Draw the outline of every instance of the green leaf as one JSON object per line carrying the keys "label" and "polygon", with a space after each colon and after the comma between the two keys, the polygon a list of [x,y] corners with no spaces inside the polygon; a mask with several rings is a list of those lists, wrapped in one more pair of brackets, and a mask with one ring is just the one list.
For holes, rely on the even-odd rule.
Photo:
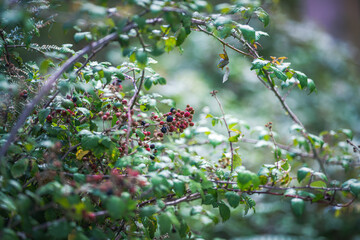
{"label": "green leaf", "polygon": [[295,71],[296,74],[294,75],[297,80],[299,80],[300,84],[300,85],[302,89],[306,87],[308,82],[308,77],[303,73],[299,71]]}
{"label": "green leaf", "polygon": [[79,42],[84,39],[89,40],[87,41],[92,40],[92,36],[90,32],[78,32],[80,33],[76,33],[75,32],[74,37],[75,42]]}
{"label": "green leaf", "polygon": [[91,113],[87,108],[79,107],[76,109],[81,112],[81,113],[87,117],[90,117]]}
{"label": "green leaf", "polygon": [[310,92],[308,93],[311,94],[314,90],[316,93],[316,87],[314,81],[312,79],[308,78],[307,83],[307,88],[308,88]]}
{"label": "green leaf", "polygon": [[140,50],[137,50],[135,55],[137,62],[143,65],[146,65],[148,60],[147,55],[148,54],[144,51]]}
{"label": "green leaf", "polygon": [[240,134],[236,134],[238,135],[232,136],[228,138],[229,142],[238,142],[238,140],[240,136]]}
{"label": "green leaf", "polygon": [[271,66],[271,68],[274,72],[277,78],[283,81],[286,81],[287,79],[287,78],[286,74],[282,72],[282,71],[277,68],[273,66]]}
{"label": "green leaf", "polygon": [[50,225],[48,231],[54,240],[55,239],[66,239],[71,229],[69,225],[68,221],[62,221],[58,222],[56,221]]}
{"label": "green leaf", "polygon": [[147,78],[144,83],[144,87],[147,91],[148,90],[151,88],[152,84],[152,80],[149,78]]}
{"label": "green leaf", "polygon": [[172,36],[170,37],[166,37],[165,40],[165,50],[166,52],[170,52],[176,45],[176,38]]}
{"label": "green leaf", "polygon": [[265,27],[269,24],[270,20],[268,13],[263,9],[260,7],[258,7],[255,11],[255,13],[260,21],[264,24],[264,28]]}
{"label": "green leaf", "polygon": [[184,27],[183,27],[179,30],[176,40],[176,46],[180,46],[184,41],[186,39],[187,35],[186,31]]}
{"label": "green leaf", "polygon": [[256,36],[255,31],[251,26],[247,25],[245,25],[239,24],[238,26],[242,33],[246,41],[251,42],[249,43],[253,43],[255,40]]}
{"label": "green leaf", "polygon": [[100,137],[95,135],[90,135],[88,136],[84,136],[81,140],[82,148],[83,146],[84,150],[92,150],[98,146],[99,145]]}
{"label": "green leaf", "polygon": [[251,70],[258,69],[260,69],[267,65],[267,64],[271,62],[267,60],[258,59],[254,59],[256,60],[253,60]]}
{"label": "green leaf", "polygon": [[243,169],[238,172],[237,179],[238,186],[243,190],[248,189],[251,187],[256,188],[259,186],[260,182],[260,180],[258,176],[254,173]]}
{"label": "green leaf", "polygon": [[119,219],[123,217],[127,206],[126,205],[123,200],[116,196],[112,196],[106,200],[106,208],[110,216],[114,219]]}
{"label": "green leaf", "polygon": [[71,100],[67,99],[64,99],[61,104],[62,107],[66,109],[70,109],[74,108],[74,104]]}
{"label": "green leaf", "polygon": [[352,130],[348,129],[341,129],[340,131],[344,134],[349,138],[352,140],[353,138],[353,134]]}
{"label": "green leaf", "polygon": [[11,175],[12,173],[13,177],[17,178],[23,175],[24,175],[25,172],[28,166],[28,160],[27,158],[23,158],[14,163],[13,167],[12,165],[11,171]]}
{"label": "green leaf", "polygon": [[328,181],[328,179],[324,173],[319,172],[315,172],[314,175],[325,181]]}
{"label": "green leaf", "polygon": [[165,214],[160,214],[162,215],[158,216],[158,223],[160,230],[161,234],[165,234],[170,232],[171,228],[171,222],[169,217]]}
{"label": "green leaf", "polygon": [[292,210],[296,216],[300,217],[303,213],[305,209],[305,205],[304,200],[303,200],[299,198],[293,198],[291,201],[291,206]]}
{"label": "green leaf", "polygon": [[239,205],[240,201],[240,197],[237,193],[233,192],[227,192],[225,195],[226,199],[227,199],[230,206],[234,208],[235,208]]}
{"label": "green leaf", "polygon": [[225,204],[224,203],[220,203],[219,205],[219,209],[220,215],[222,218],[223,222],[227,221],[230,217],[231,211],[230,213],[230,208]]}
{"label": "green leaf", "polygon": [[143,217],[149,217],[153,215],[159,211],[160,209],[157,205],[154,205],[150,206],[146,206],[142,208],[141,208],[140,212],[140,216]]}
{"label": "green leaf", "polygon": [[50,113],[51,109],[50,111],[50,108],[48,108],[40,110],[38,114],[39,116],[39,121],[40,123],[44,123],[44,122],[46,118]]}
{"label": "green leaf", "polygon": [[185,192],[186,188],[185,190],[185,183],[182,181],[178,180],[174,180],[174,188],[175,192],[178,197],[182,196]]}
{"label": "green leaf", "polygon": [[136,133],[138,136],[139,138],[140,136],[141,141],[143,141],[145,137],[145,135],[140,129],[136,129]]}
{"label": "green leaf", "polygon": [[360,181],[357,181],[350,184],[350,189],[351,193],[352,193],[356,196],[358,196],[360,193]]}
{"label": "green leaf", "polygon": [[305,167],[303,167],[299,169],[297,173],[297,177],[299,184],[305,177],[306,179],[306,175],[307,177],[309,173],[310,175],[313,171],[312,169]]}
{"label": "green leaf", "polygon": [[313,187],[317,187],[326,188],[327,186],[325,182],[321,181],[313,181],[315,182],[311,182],[310,186]]}
{"label": "green leaf", "polygon": [[235,169],[236,167],[241,166],[242,162],[242,160],[238,154],[234,154],[233,168]]}

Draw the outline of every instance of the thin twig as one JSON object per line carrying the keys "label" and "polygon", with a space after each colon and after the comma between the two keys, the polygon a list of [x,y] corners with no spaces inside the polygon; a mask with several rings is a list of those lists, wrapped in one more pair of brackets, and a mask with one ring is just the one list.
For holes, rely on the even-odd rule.
{"label": "thin twig", "polygon": [[229,128],[225,117],[225,113],[224,111],[221,103],[217,97],[216,93],[218,92],[215,90],[211,92],[211,94],[216,100],[218,104],[222,114],[222,118],[225,125],[228,133],[230,149],[231,153],[231,173],[233,172],[233,168],[234,156],[233,142],[231,140],[230,142],[231,132]]}

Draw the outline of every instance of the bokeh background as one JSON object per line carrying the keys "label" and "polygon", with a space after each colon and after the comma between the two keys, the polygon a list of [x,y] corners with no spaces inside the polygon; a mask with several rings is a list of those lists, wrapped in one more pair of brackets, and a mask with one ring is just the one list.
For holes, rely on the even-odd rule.
{"label": "bokeh background", "polygon": [[[265,58],[286,56],[292,64],[292,68],[303,72],[316,83],[318,92],[310,95],[295,88],[287,98],[287,102],[310,132],[317,135],[326,130],[337,130],[341,128],[353,129],[355,142],[359,142],[360,130],[360,86],[359,74],[360,70],[359,52],[360,44],[360,0],[264,0],[262,6],[270,15],[270,25],[265,29],[255,18],[250,21],[251,26],[269,33],[270,37],[262,39],[260,54]],[[183,47],[183,51],[174,51],[157,58],[158,64],[153,67],[167,79],[168,84],[164,86],[155,86],[151,90],[176,101],[177,106],[182,108],[188,103],[197,110],[195,121],[210,125],[201,113],[209,113],[220,116],[220,110],[210,92],[216,90],[226,113],[247,123],[251,130],[243,129],[245,137],[256,138],[258,133],[253,130],[271,121],[278,136],[277,141],[284,144],[291,144],[289,127],[293,124],[285,114],[276,98],[257,79],[255,73],[250,71],[251,61],[228,50],[230,61],[230,76],[228,82],[222,83],[223,71],[217,67],[222,47],[217,41],[201,33],[191,33]],[[191,225],[196,231],[204,233],[207,239],[360,239],[360,204],[354,204],[344,210],[316,204],[307,204],[305,213],[300,219],[291,214],[289,200],[276,197],[254,197],[257,202],[255,214],[251,212],[245,217],[241,208],[233,212],[230,220],[215,226],[207,216],[199,216],[199,221],[193,221]],[[70,14],[73,1],[64,1],[59,8],[65,11],[56,17],[57,21],[50,29],[43,30],[39,44],[61,44],[65,42],[73,42],[72,22],[77,17]],[[250,144],[242,143],[239,150],[244,166],[257,172],[262,163],[275,162],[270,149],[255,149]],[[113,43],[99,56],[96,61],[109,61],[116,65],[121,64],[123,59],[120,51],[115,51],[119,44]],[[345,170],[340,166],[328,166],[331,174],[336,175],[341,179]],[[219,158],[221,154],[221,147],[212,151],[214,158]],[[357,177],[355,169],[349,169],[347,174]],[[82,44],[74,44],[75,50],[81,49]],[[217,131],[225,133],[225,128],[217,127]],[[227,1],[208,1],[215,4]],[[68,34],[63,34],[63,28],[67,29]],[[295,167],[304,163],[293,163]]]}

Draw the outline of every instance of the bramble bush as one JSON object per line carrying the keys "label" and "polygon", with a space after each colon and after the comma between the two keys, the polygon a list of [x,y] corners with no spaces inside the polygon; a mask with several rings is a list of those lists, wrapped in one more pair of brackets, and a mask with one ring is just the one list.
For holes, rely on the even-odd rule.
{"label": "bramble bush", "polygon": [[[257,208],[252,195],[275,195],[290,205],[294,215],[301,218],[308,202],[341,208],[352,205],[360,192],[360,181],[350,176],[344,181],[327,172],[327,163],[340,164],[346,169],[359,160],[359,147],[352,140],[352,132],[348,129],[323,131],[320,135],[311,134],[285,101],[294,89],[300,89],[306,95],[317,91],[314,81],[304,73],[292,68],[286,57],[262,57],[259,52],[262,43],[270,35],[249,25],[250,20],[259,22],[266,28],[270,21],[269,15],[258,2],[238,1],[213,5],[205,1],[159,1],[144,0],[115,2],[105,1],[85,1],[70,3],[58,1],[5,1],[0,4],[0,35],[1,153],[0,227],[2,239],[154,239],[177,238],[200,239],[204,237],[203,233],[193,230],[190,222],[202,215],[216,224],[227,221],[235,208],[242,208],[245,215]],[[219,70],[224,72],[222,82],[230,81],[229,51],[246,57],[251,63],[251,69],[259,81],[259,87],[264,87],[273,93],[283,111],[293,123],[291,129],[292,137],[283,144],[279,142],[272,122],[258,128],[258,139],[249,138],[243,131],[251,127],[225,113],[216,89],[210,93],[221,112],[219,116],[201,113],[195,106],[176,107],[174,100],[164,98],[153,86],[166,84],[167,80],[151,68],[158,56],[173,51],[187,51],[181,47],[188,36],[197,31],[219,42]],[[250,171],[242,161],[239,151],[243,142],[254,144],[254,152],[261,146],[273,152],[273,163],[258,166],[258,172]],[[63,30],[72,34],[76,45],[65,43],[58,45],[40,44],[37,39],[60,18],[68,18]],[[110,44],[116,44],[118,53],[123,56],[123,64],[116,66],[106,61],[96,61],[96,57]],[[219,160],[205,153],[212,148],[223,153]],[[216,124],[226,130],[226,135],[216,132]]]}

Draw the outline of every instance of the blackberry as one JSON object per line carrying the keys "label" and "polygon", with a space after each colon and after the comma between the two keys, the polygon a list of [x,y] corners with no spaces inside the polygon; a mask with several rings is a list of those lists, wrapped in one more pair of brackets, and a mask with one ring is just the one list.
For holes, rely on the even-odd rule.
{"label": "blackberry", "polygon": [[167,129],[164,125],[161,129],[161,132],[165,134],[167,131]]}
{"label": "blackberry", "polygon": [[171,113],[176,110],[175,108],[171,108],[170,111]]}
{"label": "blackberry", "polygon": [[151,144],[150,147],[152,149],[156,148],[155,147],[155,144]]}
{"label": "blackberry", "polygon": [[155,156],[151,155],[150,154],[150,159],[153,160],[155,159]]}
{"label": "blackberry", "polygon": [[145,121],[141,121],[141,125],[143,126],[147,123]]}
{"label": "blackberry", "polygon": [[77,101],[77,97],[73,97],[72,100],[74,103]]}
{"label": "blackberry", "polygon": [[167,121],[168,122],[172,122],[173,121],[173,117],[171,116],[167,116],[166,122]]}

